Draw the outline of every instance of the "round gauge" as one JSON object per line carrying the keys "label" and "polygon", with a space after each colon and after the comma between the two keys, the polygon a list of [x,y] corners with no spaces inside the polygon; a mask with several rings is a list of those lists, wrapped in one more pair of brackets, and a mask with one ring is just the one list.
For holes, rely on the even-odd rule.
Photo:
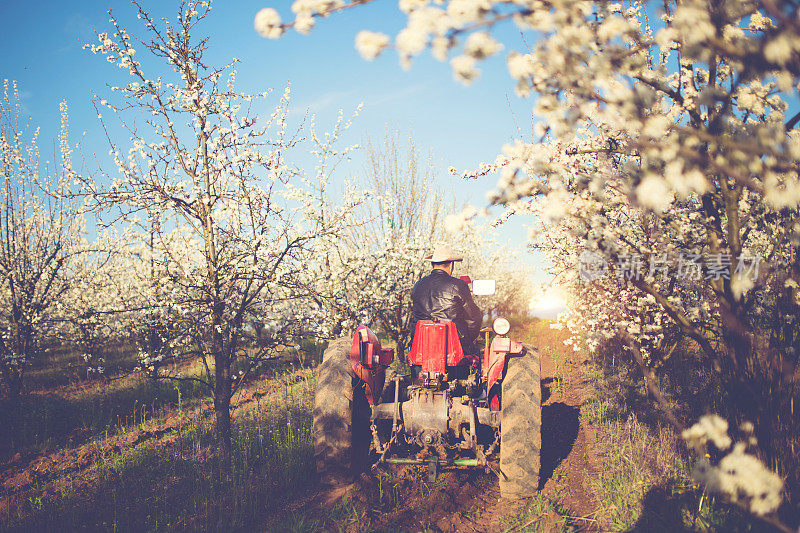
{"label": "round gauge", "polygon": [[495,333],[499,335],[503,335],[507,334],[510,329],[510,324],[508,320],[504,318],[500,317],[495,319],[493,323],[493,329]]}

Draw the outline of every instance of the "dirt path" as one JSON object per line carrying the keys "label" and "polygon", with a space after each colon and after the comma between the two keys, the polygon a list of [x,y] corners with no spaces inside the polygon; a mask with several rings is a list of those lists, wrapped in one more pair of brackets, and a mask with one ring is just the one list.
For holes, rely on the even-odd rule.
{"label": "dirt path", "polygon": [[597,513],[598,507],[591,486],[591,480],[597,475],[599,468],[594,432],[580,417],[580,409],[589,397],[591,389],[585,381],[583,366],[585,362],[582,357],[571,350],[564,350],[565,360],[557,368],[553,357],[542,356],[542,372],[548,386],[542,392],[549,391],[549,396],[543,404],[543,448],[542,452],[543,472],[546,482],[543,489],[546,496],[555,501],[560,501],[567,524],[579,530],[592,531],[598,530],[597,523],[593,517]]}
{"label": "dirt path", "polygon": [[540,496],[523,504],[501,501],[496,475],[479,471],[446,472],[434,483],[427,483],[423,474],[410,468],[395,470],[391,473],[366,476],[348,488],[319,493],[312,491],[292,508],[288,520],[286,514],[266,529],[296,529],[291,517],[299,517],[313,529],[337,531],[435,531],[448,532],[545,531],[597,531],[601,529],[595,519],[598,507],[591,486],[591,480],[599,470],[593,431],[589,426],[581,423],[580,410],[590,391],[584,377],[582,358],[563,345],[561,332],[554,332],[543,342],[538,343],[542,360],[543,404],[542,486]]}

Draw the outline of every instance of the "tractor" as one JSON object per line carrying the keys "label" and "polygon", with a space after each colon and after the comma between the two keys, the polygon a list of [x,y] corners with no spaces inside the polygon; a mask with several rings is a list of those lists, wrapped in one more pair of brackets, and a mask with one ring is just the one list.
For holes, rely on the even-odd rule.
{"label": "tractor", "polygon": [[[541,442],[541,408],[540,359],[536,349],[510,339],[507,334],[511,326],[506,318],[496,318],[491,327],[482,329],[483,354],[464,353],[454,322],[448,321],[422,320],[417,323],[407,361],[413,371],[403,375],[387,371],[394,359],[394,349],[382,347],[377,335],[366,326],[359,326],[352,337],[338,338],[328,345],[318,370],[313,419],[316,469],[324,482],[335,484],[350,481],[371,464],[422,465],[433,480],[442,469],[481,468],[499,475],[501,497],[511,499],[533,496],[538,491]],[[494,293],[494,280],[475,280],[472,284],[475,295]]]}

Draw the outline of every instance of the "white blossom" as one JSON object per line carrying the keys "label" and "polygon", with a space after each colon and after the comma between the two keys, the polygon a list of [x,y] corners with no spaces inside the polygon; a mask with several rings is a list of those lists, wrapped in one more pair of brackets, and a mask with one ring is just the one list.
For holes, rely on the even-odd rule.
{"label": "white blossom", "polygon": [[315,24],[314,17],[308,13],[304,12],[299,14],[298,14],[294,22],[294,29],[299,33],[306,35],[310,33],[313,28]]}
{"label": "white blossom", "polygon": [[277,39],[285,32],[281,24],[281,18],[278,12],[273,8],[262,8],[256,15],[254,21],[254,28],[261,36],[272,39]]}
{"label": "white blossom", "polygon": [[364,30],[359,32],[356,37],[355,44],[356,48],[361,56],[367,60],[374,60],[389,43],[389,37],[384,34]]}
{"label": "white blossom", "polygon": [[636,197],[639,204],[652,209],[657,212],[662,212],[668,209],[673,200],[672,194],[663,180],[655,176],[648,176],[636,187]]}
{"label": "white blossom", "polygon": [[702,416],[697,423],[682,433],[682,436],[689,446],[697,450],[701,449],[709,439],[720,450],[726,450],[731,447],[732,442],[728,434],[728,422],[717,415],[712,414]]}
{"label": "white blossom", "polygon": [[455,78],[463,83],[468,84],[479,76],[479,71],[476,67],[476,61],[474,57],[462,55],[453,58],[450,62],[453,72]]}
{"label": "white blossom", "polygon": [[503,45],[498,42],[487,33],[483,32],[470,33],[465,43],[464,48],[464,54],[477,59],[482,59],[495,54],[503,49]]}
{"label": "white blossom", "polygon": [[430,0],[398,0],[398,6],[401,11],[408,14],[413,11],[427,6]]}

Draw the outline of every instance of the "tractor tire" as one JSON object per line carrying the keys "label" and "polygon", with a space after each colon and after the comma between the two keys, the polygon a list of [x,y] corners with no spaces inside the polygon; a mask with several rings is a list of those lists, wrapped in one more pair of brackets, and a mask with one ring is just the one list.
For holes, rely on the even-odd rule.
{"label": "tractor tire", "polygon": [[538,351],[529,348],[523,356],[509,358],[505,376],[502,383],[501,406],[502,414],[500,448],[500,485],[501,497],[507,499],[519,499],[535,496],[538,491],[542,447],[541,430],[541,366]]}
{"label": "tractor tire", "polygon": [[348,483],[360,472],[369,449],[369,420],[370,412],[363,386],[351,375],[350,364],[350,353],[351,339],[347,338],[333,340],[323,354],[323,360],[318,368],[313,415],[314,452],[317,473],[323,483],[332,485]]}

